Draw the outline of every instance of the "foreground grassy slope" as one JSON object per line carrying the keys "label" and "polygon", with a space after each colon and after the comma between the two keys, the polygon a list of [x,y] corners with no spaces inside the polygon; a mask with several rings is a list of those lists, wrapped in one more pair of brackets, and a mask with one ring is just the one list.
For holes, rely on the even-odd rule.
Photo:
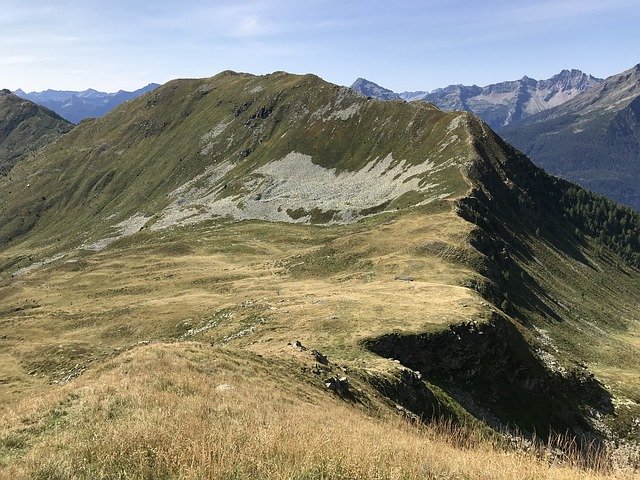
{"label": "foreground grassy slope", "polygon": [[[299,226],[253,222],[176,228],[161,235],[142,232],[119,242],[103,252],[84,255],[58,265],[45,267],[7,282],[2,287],[5,377],[2,387],[4,399],[19,399],[29,394],[26,384],[38,388],[65,378],[72,370],[139,341],[156,340],[200,339],[207,342],[257,345],[262,353],[289,354],[287,343],[299,339],[342,361],[353,361],[365,354],[358,341],[394,327],[416,330],[455,322],[462,314],[474,315],[473,300],[481,298],[471,290],[459,286],[470,272],[464,265],[448,264],[446,257],[465,258],[465,222],[452,217],[447,204],[430,215],[427,225],[417,213],[406,218],[375,219],[356,225],[335,227]],[[394,278],[405,275],[413,277],[412,283]],[[247,338],[233,336],[247,329]],[[47,338],[43,331],[56,332],[55,337]],[[413,305],[416,294],[424,300]],[[428,254],[429,248],[444,256]],[[426,316],[423,301],[430,305]],[[452,311],[452,302],[461,305]]]}
{"label": "foreground grassy slope", "polygon": [[[628,443],[638,439],[639,314],[632,307],[640,291],[638,272],[614,244],[601,241],[568,213],[559,198],[572,187],[543,174],[472,116],[442,113],[426,106],[366,100],[309,76],[249,76],[226,73],[208,80],[174,82],[96,122],[87,122],[37,157],[15,168],[47,194],[37,217],[22,216],[39,195],[3,195],[6,220],[0,300],[0,414],[7,419],[0,432],[0,463],[12,478],[194,478],[217,473],[220,477],[265,476],[285,478],[439,478],[590,478],[584,467],[620,465],[607,473],[619,478],[632,477],[637,451]],[[258,171],[294,151],[309,155],[340,179],[343,172],[371,171],[370,159],[392,156],[405,172],[426,159],[434,166],[420,175],[448,198],[432,198],[432,190],[420,190],[363,213],[361,220],[344,223],[294,223],[299,211],[286,222],[221,218],[154,228],[175,200],[171,193],[237,152],[229,171],[195,188],[215,192],[214,197],[181,197],[216,202],[227,194],[249,203],[247,176],[259,183],[269,176]],[[490,429],[552,438],[565,432],[587,451],[580,467],[505,449],[504,438]],[[435,418],[466,426],[449,433],[405,423]],[[226,146],[253,129],[278,132],[253,145]],[[113,234],[112,224],[144,216],[146,228]],[[346,375],[350,388],[333,393],[324,382]],[[231,113],[237,128],[209,136]],[[99,249],[75,248],[111,236]],[[370,139],[381,138],[375,148],[358,153]],[[421,132],[412,143],[404,133],[413,128]],[[90,149],[105,137],[104,154]],[[55,176],[64,188],[54,189],[48,181]],[[460,446],[471,430],[478,439]],[[334,155],[324,157],[325,148],[339,148]],[[292,441],[284,441],[284,432],[293,428]],[[109,168],[114,175],[94,183]],[[188,163],[178,153],[191,152]]]}
{"label": "foreground grassy slope", "polygon": [[[391,414],[393,405],[374,387],[386,379],[407,395],[417,391],[402,387],[403,366],[370,354],[360,342],[393,331],[408,335],[442,331],[462,320],[486,321],[494,308],[466,284],[483,280],[471,267],[477,254],[467,248],[465,234],[474,228],[445,207],[329,228],[249,222],[222,226],[214,224],[174,229],[163,238],[143,233],[75,261],[35,271],[3,286],[2,397],[4,419],[2,461],[7,472],[27,477],[92,478],[130,471],[132,475],[151,475],[160,464],[166,478],[195,478],[213,471],[291,477],[299,467],[311,477],[326,475],[394,478],[394,468],[412,478],[439,472],[446,479],[460,471],[470,478],[515,478],[521,475],[569,478],[587,473],[547,465],[526,454],[505,453],[478,438],[468,450],[447,444],[449,435],[405,426]],[[344,400],[325,390],[324,379],[347,373],[354,397]],[[318,365],[308,351],[298,351],[289,344],[296,340],[329,356],[329,366]],[[300,450],[281,436],[296,424],[291,435],[310,438]],[[404,459],[415,452],[414,442],[427,450],[422,462],[405,464]],[[603,371],[621,367],[615,357],[602,355],[598,366]],[[618,276],[617,267],[604,263],[603,279]],[[263,437],[256,439],[245,427],[259,423]],[[550,244],[539,242],[540,256],[555,253]],[[441,401],[456,403],[446,392],[452,386],[444,382]],[[398,439],[386,447],[374,447],[382,438]],[[628,359],[627,373],[637,368],[636,360]],[[591,349],[608,348],[591,338]],[[486,462],[506,465],[499,473]],[[233,440],[221,446],[216,435]],[[396,280],[396,276],[411,276],[413,281]],[[232,418],[243,418],[240,430]],[[349,435],[368,439],[364,445]],[[280,460],[267,462],[269,454]],[[378,462],[364,460],[371,454]],[[623,379],[617,373],[612,384]],[[162,441],[168,434],[174,442]]]}
{"label": "foreground grassy slope", "polygon": [[97,370],[45,398],[26,402],[20,412],[10,413],[6,418],[22,426],[3,437],[5,446],[13,438],[14,451],[21,450],[22,459],[0,471],[0,478],[68,479],[127,478],[259,478],[422,479],[426,478],[505,479],[632,479],[633,473],[584,471],[577,465],[558,465],[532,452],[505,451],[469,431],[459,431],[443,426],[418,426],[387,412],[372,417],[369,412],[380,408],[376,403],[364,405],[352,404],[328,396],[304,375],[294,361],[274,361],[245,352],[188,342],[183,344],[160,344],[132,349]]}

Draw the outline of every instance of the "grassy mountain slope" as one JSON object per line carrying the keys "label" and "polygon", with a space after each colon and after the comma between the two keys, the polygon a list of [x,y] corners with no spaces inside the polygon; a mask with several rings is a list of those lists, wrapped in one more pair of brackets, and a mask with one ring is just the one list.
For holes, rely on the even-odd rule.
{"label": "grassy mountain slope", "polygon": [[[118,231],[146,227],[155,229],[222,216],[238,218],[267,218],[282,221],[324,221],[349,222],[375,212],[431,201],[464,192],[467,186],[457,171],[466,151],[462,116],[444,113],[425,105],[417,106],[408,117],[401,102],[382,103],[367,100],[349,90],[322,82],[316,77],[275,74],[267,79],[225,72],[212,79],[171,82],[156,91],[120,107],[102,121],[86,121],[53,147],[20,169],[2,185],[5,200],[0,208],[0,243],[28,245],[33,253],[59,250],[58,240],[66,248],[84,246],[118,235]],[[375,170],[360,170],[375,159],[383,160]],[[305,186],[309,181],[324,186],[316,193]],[[29,182],[31,190],[13,187]]]}
{"label": "grassy mountain slope", "polygon": [[23,100],[3,89],[0,93],[0,174],[5,175],[22,156],[49,143],[70,130],[72,125],[53,112],[37,105],[29,101]]}
{"label": "grassy mountain slope", "polygon": [[[174,81],[98,120],[83,123],[54,145],[16,166],[12,182],[32,182],[27,196],[6,179],[2,189],[2,271],[0,325],[0,411],[7,420],[0,433],[0,463],[11,478],[176,478],[266,476],[276,477],[463,478],[597,478],[580,468],[608,464],[609,449],[621,463],[638,462],[631,442],[638,440],[640,318],[634,307],[640,288],[635,254],[613,230],[640,227],[637,213],[615,217],[601,236],[585,215],[593,205],[615,213],[615,207],[568,183],[546,175],[471,115],[441,112],[425,105],[369,100],[314,77],[282,74],[257,77],[226,72],[210,79]],[[505,429],[548,438],[567,433],[588,450],[591,443],[601,450],[579,466],[511,450],[496,432]],[[446,431],[405,423],[435,418],[467,427]],[[634,472],[615,468],[608,475],[632,478]],[[335,380],[346,375],[349,387]]]}
{"label": "grassy mountain slope", "polygon": [[639,182],[637,164],[640,145],[640,65],[619,74],[608,78],[604,83],[564,104],[524,120],[520,123],[501,132],[505,138],[531,157],[536,163],[550,172],[568,179],[619,202],[638,209],[640,205]]}

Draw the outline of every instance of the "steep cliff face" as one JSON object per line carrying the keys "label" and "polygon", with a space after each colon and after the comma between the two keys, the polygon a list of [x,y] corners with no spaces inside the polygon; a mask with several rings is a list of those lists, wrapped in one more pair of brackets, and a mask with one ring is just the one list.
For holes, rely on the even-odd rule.
{"label": "steep cliff face", "polygon": [[[570,371],[552,369],[525,339],[526,335],[507,318],[497,314],[490,321],[483,323],[472,321],[451,326],[443,333],[414,335],[388,334],[366,343],[367,348],[383,357],[396,359],[409,368],[420,373],[426,381],[445,392],[474,416],[497,430],[505,430],[530,436],[534,434],[545,440],[552,432],[574,435],[586,444],[596,439],[603,440],[603,432],[594,427],[594,415],[612,414],[614,410],[611,395],[593,375],[577,368]],[[447,410],[439,406],[438,401],[432,400],[431,409],[428,413],[432,416],[446,416]]]}

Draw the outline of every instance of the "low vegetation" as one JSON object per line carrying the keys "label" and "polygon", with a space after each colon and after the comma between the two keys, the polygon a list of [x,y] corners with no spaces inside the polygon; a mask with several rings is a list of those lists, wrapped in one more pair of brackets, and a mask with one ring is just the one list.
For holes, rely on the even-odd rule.
{"label": "low vegetation", "polygon": [[[502,479],[632,479],[632,473],[610,468],[606,461],[594,458],[590,469],[578,464],[578,457],[555,458],[531,448],[528,452],[502,447],[473,432],[442,425],[421,426],[381,411],[372,416],[362,406],[331,397],[307,380],[294,363],[276,363],[242,352],[189,343],[185,344],[156,344],[131,350],[86,377],[42,399],[28,401],[7,416],[19,427],[3,434],[2,479],[191,479],[266,478],[289,479],[423,479],[427,478]],[[19,456],[19,461],[7,465],[7,456]]]}
{"label": "low vegetation", "polygon": [[[212,79],[172,82],[96,121],[86,122],[35,157],[16,166],[12,178],[2,180],[0,276],[0,462],[3,478],[152,479],[223,478],[632,478],[637,475],[640,403],[640,314],[635,307],[640,291],[639,274],[617,229],[638,220],[614,209],[607,233],[603,241],[581,219],[599,201],[543,174],[470,115],[445,114],[427,106],[369,100],[309,76],[274,75],[257,77],[226,72]],[[322,223],[335,217],[325,210],[291,209],[286,222],[222,218],[192,222],[172,222],[166,206],[219,192],[222,200],[241,198],[252,185],[277,178],[255,170],[290,155],[289,169],[299,160],[324,177],[369,174],[371,158],[384,158],[389,171],[404,173],[429,158],[428,176],[421,179],[423,190],[407,192],[387,203],[372,202],[366,218],[341,224],[292,223],[308,216]],[[210,183],[211,166],[221,169],[232,155],[234,173]],[[447,198],[427,197],[433,180]],[[269,203],[273,187],[252,202]],[[612,206],[602,203],[607,223]],[[14,188],[29,180],[32,190]],[[160,216],[169,222],[155,229]]]}

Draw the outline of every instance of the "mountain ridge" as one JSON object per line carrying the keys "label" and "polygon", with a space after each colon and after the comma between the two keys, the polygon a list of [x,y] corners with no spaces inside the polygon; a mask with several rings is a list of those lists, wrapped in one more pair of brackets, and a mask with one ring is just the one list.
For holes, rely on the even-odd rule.
{"label": "mountain ridge", "polygon": [[[419,184],[416,175],[427,178],[434,167],[429,163],[422,165],[421,152],[430,151],[434,162],[454,158],[453,152],[464,145],[460,138],[437,145],[430,145],[414,151],[411,146],[415,141],[410,137],[399,140],[400,159],[390,155],[389,148],[369,139],[367,132],[359,127],[360,143],[350,143],[345,137],[332,138],[329,144],[329,125],[350,124],[358,120],[362,111],[371,109],[390,110],[385,114],[398,115],[402,105],[373,104],[350,90],[322,82],[315,76],[293,76],[276,72],[265,79],[282,77],[285,85],[299,83],[304,86],[316,83],[327,96],[332,92],[334,104],[317,104],[313,112],[309,112],[306,98],[298,98],[295,89],[272,91],[260,84],[261,78],[224,72],[211,79],[226,80],[243,100],[234,105],[227,98],[224,104],[231,110],[224,113],[218,108],[215,114],[221,116],[204,131],[200,125],[184,133],[191,143],[181,142],[179,157],[191,158],[194,175],[172,185],[170,191],[163,187],[164,194],[152,193],[149,185],[139,189],[127,187],[131,195],[138,196],[142,190],[164,206],[168,224],[195,218],[192,209],[204,202],[211,215],[229,215],[242,218],[257,207],[256,214],[262,215],[267,205],[271,209],[269,215],[282,221],[309,221],[317,215],[321,221],[353,221],[370,209],[384,209],[406,202],[410,204],[447,194],[434,182]],[[128,150],[139,148],[129,140],[136,134],[144,138],[145,147],[157,151],[158,145],[151,140],[167,130],[179,127],[183,121],[181,115],[168,122],[169,114],[162,120],[154,111],[158,102],[175,111],[190,111],[189,102],[215,97],[217,91],[204,80],[179,80],[168,83],[166,87],[135,100],[126,106],[137,110],[125,114],[126,108],[119,107],[109,115],[110,123],[92,121],[73,130],[61,145],[61,151],[70,148],[78,138],[95,138],[96,145],[90,149],[101,151],[101,156],[110,162],[101,162],[105,182],[110,178],[109,165],[122,163]],[[452,133],[463,126],[458,114],[447,114],[425,104],[413,107],[415,119],[402,119],[394,129],[408,128],[419,136],[425,135],[424,126],[438,119],[437,130],[451,128]],[[332,179],[337,175],[342,175],[346,186],[358,174],[362,185],[381,187],[373,180],[394,167],[403,178],[416,177],[394,193],[396,187],[389,185],[389,198],[364,190],[350,200]],[[313,130],[320,132],[318,137],[303,134],[296,140],[289,140],[278,117],[282,114],[274,105],[285,92],[293,97],[301,118],[314,124]],[[304,163],[308,174],[319,175],[318,181],[327,188],[332,200],[319,210],[311,204],[305,209],[303,198],[310,198],[303,185],[305,175],[290,178],[288,167]],[[245,186],[243,182],[228,181],[245,172],[245,165],[251,165],[257,176],[268,175],[287,188],[295,188],[299,196],[280,204],[259,201],[269,192],[276,193],[276,201],[284,201],[287,195],[270,185]],[[131,166],[152,184],[175,182],[180,176],[157,175],[156,166],[145,171],[142,165]],[[353,153],[334,157],[331,148],[312,157],[307,154],[318,143],[339,145]],[[79,176],[86,159],[62,177],[78,177],[74,182],[91,185],[100,182]],[[113,136],[110,131],[122,135],[105,149],[102,138]],[[230,145],[222,144],[220,139],[233,129],[236,133]],[[273,134],[276,128],[282,132],[267,148],[260,146]],[[378,170],[356,173],[370,162],[379,162]],[[457,163],[449,161],[435,174],[457,169]],[[232,201],[231,193],[245,192],[245,202]],[[228,148],[233,149],[233,163],[217,160],[226,157]],[[255,82],[255,86],[239,89],[237,85],[240,81]],[[64,189],[63,195],[82,195],[75,189]],[[322,181],[324,173],[315,166],[335,171]],[[209,173],[204,167],[213,161],[219,162]],[[176,91],[181,91],[183,104],[177,103]],[[182,94],[191,85],[198,85],[187,95]],[[205,103],[200,101],[200,116],[207,115],[202,109]],[[202,183],[209,184],[210,191],[202,191]],[[416,187],[425,193],[410,192]],[[50,197],[59,197],[61,193],[52,193]],[[8,233],[4,238],[13,238],[14,234]],[[430,119],[420,123],[417,118]],[[371,123],[371,129],[381,128]],[[165,168],[175,169],[167,164]]]}
{"label": "mountain ridge", "polygon": [[640,208],[640,178],[637,171],[637,152],[640,147],[640,124],[637,105],[640,101],[640,64],[607,78],[603,83],[563,104],[528,118],[502,132],[505,137],[550,172],[569,179],[636,209]]}
{"label": "mountain ridge", "polygon": [[[29,410],[30,418],[65,418],[45,435],[15,415],[7,427],[24,435],[20,455],[0,457],[28,478],[80,472],[79,478],[141,470],[139,453],[172,474],[185,465],[201,465],[188,452],[208,445],[166,412],[195,412],[205,431],[229,433],[227,419],[237,426],[245,415],[303,402],[298,419],[312,411],[349,412],[386,422],[386,418],[410,419],[405,428],[436,419],[467,426],[487,441],[524,442],[532,448],[565,433],[580,465],[590,465],[618,446],[638,441],[640,366],[637,351],[640,315],[637,311],[640,215],[540,170],[471,112],[444,112],[427,103],[374,100],[311,75],[273,74],[258,76],[227,71],[207,79],[178,79],[117,108],[103,118],[83,121],[66,136],[16,165],[10,178],[0,178],[0,294],[8,307],[0,313],[6,329],[0,363],[8,374],[0,386],[0,400],[19,410],[28,396],[50,395]],[[165,415],[158,430],[171,432],[171,442],[150,429],[149,414],[160,404]],[[108,464],[98,461],[93,446],[113,452]],[[253,397],[261,391],[260,409],[236,401]],[[185,455],[182,465],[161,463],[176,458],[173,444]],[[633,450],[620,449],[622,461],[633,462]],[[262,471],[247,459],[246,476]]]}
{"label": "mountain ridge", "polygon": [[54,140],[71,129],[72,125],[54,112],[29,101],[20,98],[7,90],[1,90],[0,95],[0,174],[6,175],[22,157]]}
{"label": "mountain ridge", "polygon": [[111,93],[101,92],[91,88],[81,91],[73,91],[48,89],[40,92],[25,92],[21,89],[16,90],[14,94],[50,109],[69,121],[76,124],[86,118],[93,118],[103,116],[117,106],[157,88],[159,84],[151,83],[132,92],[121,90]]}
{"label": "mountain ridge", "polygon": [[425,100],[445,110],[465,110],[477,114],[493,128],[498,130],[508,125],[515,124],[525,118],[564,102],[581,92],[589,89],[603,81],[576,69],[569,70],[565,69],[548,79],[538,80],[525,76],[518,80],[503,82],[480,87],[476,85],[468,86],[457,84],[430,91],[405,92],[397,94],[365,79],[359,79],[350,87],[364,94],[387,100],[392,99],[403,99],[409,101]]}

